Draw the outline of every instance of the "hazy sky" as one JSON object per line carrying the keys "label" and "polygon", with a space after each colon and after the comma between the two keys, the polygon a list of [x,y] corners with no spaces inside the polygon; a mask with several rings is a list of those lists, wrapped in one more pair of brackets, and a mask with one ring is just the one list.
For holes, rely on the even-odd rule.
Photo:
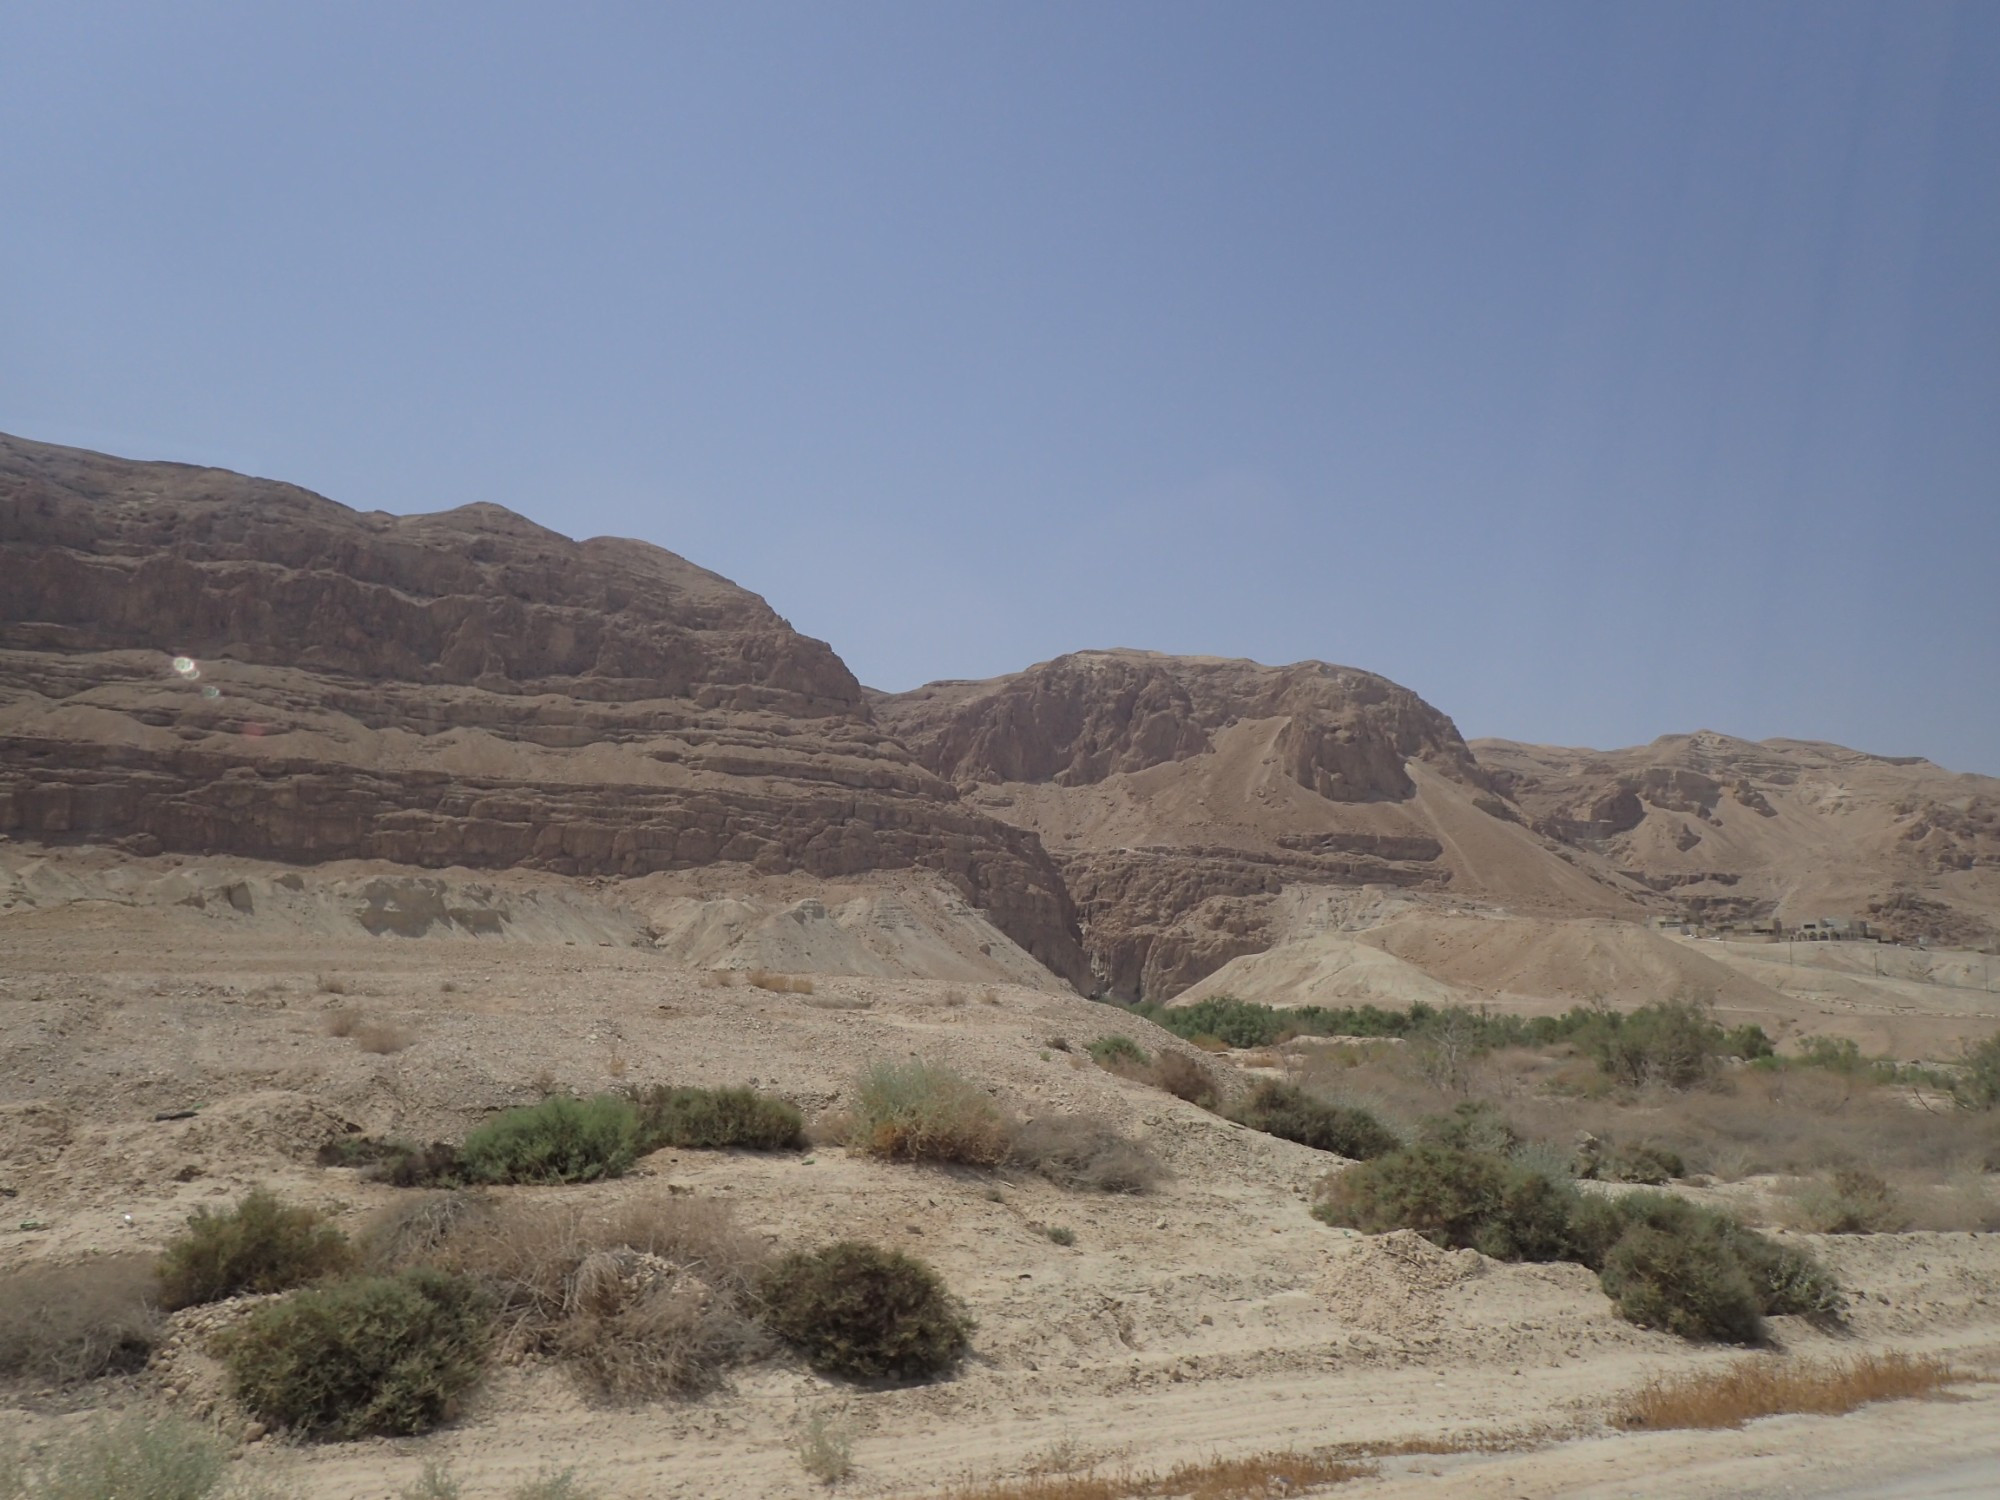
{"label": "hazy sky", "polygon": [[1088,3],[204,4],[0,4],[0,430],[138,456],[214,463],[298,482],[354,506],[412,512],[494,500],[566,533],[641,536],[742,582],[881,688],[1003,672],[1076,648],[1114,645],[1363,666],[1409,684],[1475,734],[1610,747],[1687,729],[1818,738],[2000,774],[2000,6],[1992,3]]}

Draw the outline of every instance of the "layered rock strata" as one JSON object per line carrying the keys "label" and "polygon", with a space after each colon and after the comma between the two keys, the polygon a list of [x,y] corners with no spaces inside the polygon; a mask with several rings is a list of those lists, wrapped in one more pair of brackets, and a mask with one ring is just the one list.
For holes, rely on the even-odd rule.
{"label": "layered rock strata", "polygon": [[1481,770],[1450,720],[1407,689],[1373,674],[1314,661],[1275,669],[1249,662],[1106,651],[1076,653],[991,682],[943,682],[876,700],[878,720],[901,737],[920,761],[997,815],[1036,831],[1058,860],[1078,909],[1098,985],[1121,998],[1168,999],[1233,958],[1270,945],[1275,898],[1288,885],[1377,885],[1442,891],[1453,882],[1455,870],[1419,801],[1415,767],[1489,800]]}
{"label": "layered rock strata", "polygon": [[210,469],[122,460],[0,436],[0,831],[46,841],[116,842],[137,851],[227,852],[294,862],[367,857],[423,866],[528,867],[579,875],[629,876],[731,861],[763,873],[833,877],[901,867],[933,870],[1056,974],[1088,982],[1073,912],[1061,878],[1033,835],[973,808],[877,725],[861,687],[829,646],[798,634],[758,597],[655,546],[609,538],[577,543],[488,504],[412,518],[357,512],[295,487]]}

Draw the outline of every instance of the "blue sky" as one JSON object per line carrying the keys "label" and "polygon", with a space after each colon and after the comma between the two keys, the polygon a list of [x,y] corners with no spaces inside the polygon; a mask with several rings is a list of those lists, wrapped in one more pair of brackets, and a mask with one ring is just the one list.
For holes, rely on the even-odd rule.
{"label": "blue sky", "polygon": [[1112,645],[1364,666],[1411,685],[1475,734],[1609,747],[1694,728],[1823,739],[2000,774],[2000,6],[1984,3],[1132,4],[79,4],[13,0],[0,10],[0,430],[138,456],[216,463],[294,481],[358,507],[412,512],[494,500],[566,533],[654,540],[753,588],[877,687],[995,674],[1076,648]]}

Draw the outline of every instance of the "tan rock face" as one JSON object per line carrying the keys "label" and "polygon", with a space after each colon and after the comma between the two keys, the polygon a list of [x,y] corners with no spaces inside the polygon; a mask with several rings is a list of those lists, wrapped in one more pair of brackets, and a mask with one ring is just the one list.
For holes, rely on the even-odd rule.
{"label": "tan rock face", "polygon": [[989,683],[949,682],[875,700],[878,718],[930,769],[957,782],[998,815],[1037,831],[1058,859],[1078,909],[1099,985],[1124,998],[1168,999],[1233,958],[1268,947],[1270,904],[1287,884],[1365,884],[1441,888],[1454,878],[1406,765],[1418,761],[1480,796],[1484,778],[1450,720],[1408,690],[1373,674],[1311,661],[1277,669],[1246,662],[1114,651],[1077,653]]}
{"label": "tan rock face", "polygon": [[1086,978],[1072,910],[1058,873],[1033,835],[973,809],[877,726],[857,681],[828,646],[797,634],[758,597],[661,549],[622,540],[575,542],[484,504],[434,516],[363,515],[294,487],[186,466],[134,463],[0,436],[0,831],[51,841],[124,842],[133,849],[226,852],[298,862],[371,857],[427,866],[524,866],[582,875],[633,875],[733,861],[770,874],[850,875],[878,869],[931,868],[1057,974]]}
{"label": "tan rock face", "polygon": [[931,770],[958,782],[1044,782],[1075,787],[1212,752],[1215,731],[1242,720],[1286,718],[1276,750],[1280,765],[1299,784],[1332,801],[1404,800],[1415,790],[1402,765],[1411,758],[1428,760],[1466,780],[1478,780],[1478,768],[1451,721],[1410,691],[1374,674],[1312,661],[1276,669],[1249,662],[1110,651],[1076,653],[991,682],[938,682],[905,694],[878,696],[879,713]]}
{"label": "tan rock face", "polygon": [[1539,831],[1671,898],[1696,919],[1775,917],[1794,923],[1829,917],[1865,918],[1892,937],[1978,946],[2000,939],[2000,779],[1951,773],[1919,758],[1876,756],[1825,744],[1780,739],[1755,743],[1704,732],[1663,737],[1646,746],[1604,753],[1479,740],[1475,750],[1494,780]]}

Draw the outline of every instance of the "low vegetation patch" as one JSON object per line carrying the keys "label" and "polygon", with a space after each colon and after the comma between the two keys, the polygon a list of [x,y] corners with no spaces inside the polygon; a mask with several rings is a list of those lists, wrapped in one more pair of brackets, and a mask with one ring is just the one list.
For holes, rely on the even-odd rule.
{"label": "low vegetation patch", "polygon": [[1898,1194],[1881,1176],[1862,1168],[1842,1168],[1800,1186],[1792,1195],[1787,1218],[1793,1227],[1824,1234],[1896,1233],[1910,1226],[1911,1217]]}
{"label": "low vegetation patch", "polygon": [[1498,1154],[1420,1143],[1330,1177],[1313,1212],[1325,1222],[1375,1233],[1408,1228],[1447,1248],[1470,1248],[1501,1260],[1575,1261],[1598,1271],[1600,1283],[1627,1321],[1689,1337],[1741,1343],[1760,1341],[1765,1315],[1837,1316],[1845,1303],[1835,1279],[1811,1256],[1759,1234],[1728,1215],[1662,1193],[1636,1192],[1617,1199],[1591,1195]]}
{"label": "low vegetation patch", "polygon": [[1628,1086],[1657,1085],[1686,1089],[1710,1075],[1720,1057],[1767,1057],[1773,1050],[1769,1038],[1754,1024],[1728,1031],[1715,1024],[1708,1004],[1697,996],[1684,995],[1622,1013],[1601,1005],[1578,1006],[1558,1016],[1525,1017],[1417,1002],[1402,1011],[1373,1006],[1275,1008],[1222,995],[1186,1006],[1138,1005],[1129,1009],[1190,1042],[1212,1037],[1234,1049],[1266,1048],[1305,1035],[1449,1041],[1454,1052],[1482,1055],[1503,1047],[1549,1046],[1568,1041],[1596,1060],[1607,1075]]}
{"label": "low vegetation patch", "polygon": [[1293,1085],[1265,1079],[1255,1086],[1248,1097],[1229,1111],[1229,1117],[1264,1133],[1357,1160],[1373,1159],[1399,1149],[1401,1140],[1365,1110],[1329,1103]]}
{"label": "low vegetation patch", "polygon": [[640,1115],[632,1100],[608,1093],[581,1099],[555,1094],[532,1106],[508,1110],[470,1131],[460,1151],[466,1179],[478,1183],[555,1183],[588,1182],[621,1176],[636,1160]]}
{"label": "low vegetation patch", "polygon": [[818,1412],[809,1417],[801,1433],[795,1450],[801,1467],[807,1474],[825,1484],[832,1485],[849,1476],[853,1469],[852,1451],[854,1436],[853,1424],[824,1412]]}
{"label": "low vegetation patch", "polygon": [[188,1422],[134,1412],[115,1418],[100,1415],[88,1426],[33,1455],[11,1455],[0,1449],[0,1495],[10,1500],[203,1500],[223,1490],[229,1456],[217,1436]]}
{"label": "low vegetation patch", "polygon": [[439,1195],[436,1209],[422,1221],[393,1226],[378,1220],[381,1243],[402,1245],[410,1263],[446,1269],[479,1285],[493,1304],[507,1351],[560,1358],[600,1393],[622,1401],[711,1389],[729,1368],[763,1350],[766,1342],[751,1318],[752,1292],[766,1259],[761,1242],[737,1227],[727,1205],[707,1199],[669,1195],[632,1200],[611,1215],[584,1213],[562,1204],[452,1202],[455,1195]]}
{"label": "low vegetation patch", "polygon": [[[1148,1067],[1150,1059],[1144,1049],[1130,1037],[1122,1034],[1110,1034],[1097,1038],[1086,1045],[1089,1055],[1102,1066],[1110,1067],[1116,1064],[1126,1064],[1136,1068]],[[1068,1050],[1066,1042],[1061,1050]]]}
{"label": "low vegetation patch", "polygon": [[255,1188],[230,1210],[218,1213],[199,1209],[187,1222],[187,1228],[168,1244],[157,1266],[161,1303],[170,1310],[249,1293],[273,1293],[287,1290],[348,1270],[355,1256],[345,1236],[315,1209],[286,1203],[268,1190]]}
{"label": "low vegetation patch", "polygon": [[305,1438],[326,1439],[411,1435],[429,1431],[449,1419],[480,1376],[489,1336],[490,1303],[471,1280],[419,1267],[388,1276],[364,1276],[298,1292],[254,1309],[242,1324],[219,1337],[218,1345],[238,1400],[261,1420]]}
{"label": "low vegetation patch", "polygon": [[898,1160],[986,1166],[1000,1165],[1012,1155],[1015,1125],[998,1104],[973,1081],[943,1064],[915,1060],[900,1063],[878,1062],[860,1078],[850,1119],[849,1144],[870,1154]]}
{"label": "low vegetation patch", "polygon": [[2000,1107],[2000,1032],[1965,1052],[1953,1092],[1957,1102],[1964,1108],[1989,1111]]}
{"label": "low vegetation patch", "polygon": [[160,1296],[155,1257],[142,1254],[119,1254],[61,1266],[31,1266],[0,1276],[0,1379],[61,1387],[142,1368],[161,1334]]}
{"label": "low vegetation patch", "polygon": [[656,1086],[632,1095],[638,1112],[639,1150],[650,1151],[664,1147],[775,1150],[797,1149],[806,1145],[804,1119],[799,1109],[788,1101],[747,1088],[705,1088]]}
{"label": "low vegetation patch", "polygon": [[1221,1096],[1220,1086],[1211,1068],[1181,1053],[1163,1050],[1157,1055],[1146,1079],[1167,1093],[1204,1109],[1216,1109]]}
{"label": "low vegetation patch", "polygon": [[968,1349],[974,1324],[965,1308],[930,1267],[899,1252],[856,1241],[840,1241],[815,1250],[789,1254],[773,1264],[759,1281],[768,1326],[823,1373],[866,1379],[922,1380],[953,1370]]}
{"label": "low vegetation patch", "polygon": [[1941,1395],[1953,1383],[1970,1378],[1938,1358],[1891,1353],[1818,1360],[1757,1358],[1741,1361],[1723,1370],[1703,1370],[1651,1379],[1623,1400],[1612,1417],[1615,1425],[1630,1430],[1737,1428],[1754,1419],[1789,1413],[1840,1415],[1874,1402]]}
{"label": "low vegetation patch", "polygon": [[1098,1116],[1051,1116],[1027,1123],[1015,1133],[1009,1163],[1036,1173],[1062,1187],[1123,1194],[1150,1192],[1165,1172],[1147,1147],[1126,1137]]}

